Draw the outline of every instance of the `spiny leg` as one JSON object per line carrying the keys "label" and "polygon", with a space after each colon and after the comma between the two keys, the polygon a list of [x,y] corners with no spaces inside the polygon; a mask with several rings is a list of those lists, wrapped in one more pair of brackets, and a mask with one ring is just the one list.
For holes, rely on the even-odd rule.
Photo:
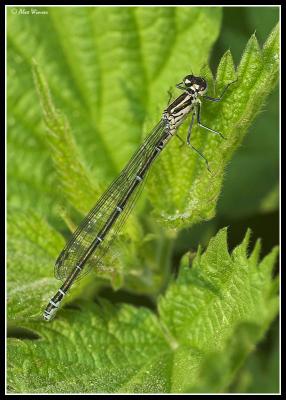
{"label": "spiny leg", "polygon": [[181,90],[185,91],[186,89],[185,85],[184,85],[181,83],[177,84],[176,83],[176,88],[180,89]]}
{"label": "spiny leg", "polygon": [[199,156],[203,158],[206,163],[207,168],[210,173],[211,171],[209,167],[208,161],[204,155],[197,149],[192,145],[190,140],[191,138],[191,133],[194,120],[195,113],[192,114],[192,119],[188,129],[187,141],[187,145],[189,145],[193,150],[199,154]]}
{"label": "spiny leg", "polygon": [[182,147],[185,143],[185,141],[177,134],[179,133],[175,133],[175,137],[177,137],[180,141],[181,143],[179,147]]}
{"label": "spiny leg", "polygon": [[230,85],[231,85],[236,82],[237,82],[238,79],[236,79],[225,86],[221,94],[218,98],[214,98],[206,95],[203,96],[203,98],[208,100],[210,101],[217,102],[221,101],[223,97]]}
{"label": "spiny leg", "polygon": [[219,135],[221,138],[225,139],[225,137],[218,131],[212,129],[202,124],[200,118],[200,112],[201,108],[200,103],[197,103],[197,122],[199,126],[214,133]]}
{"label": "spiny leg", "polygon": [[173,90],[172,92],[173,87],[170,87],[168,91],[167,92],[169,96],[168,103],[167,102],[168,106],[171,102],[173,95]]}

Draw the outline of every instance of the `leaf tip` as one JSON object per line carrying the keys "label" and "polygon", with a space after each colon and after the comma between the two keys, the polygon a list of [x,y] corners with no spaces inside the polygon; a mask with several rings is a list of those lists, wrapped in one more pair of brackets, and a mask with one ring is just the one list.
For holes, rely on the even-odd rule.
{"label": "leaf tip", "polygon": [[245,259],[247,258],[249,242],[250,242],[250,239],[252,232],[250,228],[247,228],[245,235],[241,243],[236,247],[234,249],[232,252],[232,256],[235,258],[241,258]]}
{"label": "leaf tip", "polygon": [[263,50],[264,50],[270,47],[277,41],[277,37],[279,37],[280,30],[279,23],[280,22],[278,22],[270,33],[263,46]]}
{"label": "leaf tip", "polygon": [[278,256],[279,250],[279,246],[274,246],[270,252],[263,258],[259,265],[259,268],[263,270],[267,273],[271,274],[274,267]]}
{"label": "leaf tip", "polygon": [[262,244],[262,240],[259,238],[256,242],[251,254],[250,254],[249,258],[249,262],[254,266],[256,266],[258,263],[261,251]]}
{"label": "leaf tip", "polygon": [[255,31],[251,36],[246,46],[245,50],[246,54],[248,52],[255,52],[260,53],[261,51],[261,49],[258,40],[256,36],[256,35]]}
{"label": "leaf tip", "polygon": [[218,81],[233,80],[235,75],[235,68],[233,59],[232,54],[230,49],[228,49],[223,55],[220,60],[217,70],[216,79]]}
{"label": "leaf tip", "polygon": [[278,305],[277,304],[278,299],[277,295],[279,291],[279,275],[276,271],[277,259],[279,250],[279,246],[275,246],[261,261],[260,263],[255,266],[259,272],[262,284],[267,291],[270,297],[269,299],[272,298],[276,304],[274,307],[275,309],[275,313],[276,315]]}
{"label": "leaf tip", "polygon": [[209,255],[213,250],[216,254],[218,251],[222,254],[228,254],[228,244],[227,240],[228,236],[228,227],[223,227],[225,228],[220,229],[215,236],[211,239],[207,248],[204,254],[205,255]]}
{"label": "leaf tip", "polygon": [[250,238],[252,234],[252,230],[249,228],[247,228],[244,238],[241,244],[241,248],[244,252],[246,258],[247,256],[248,248],[250,240]]}

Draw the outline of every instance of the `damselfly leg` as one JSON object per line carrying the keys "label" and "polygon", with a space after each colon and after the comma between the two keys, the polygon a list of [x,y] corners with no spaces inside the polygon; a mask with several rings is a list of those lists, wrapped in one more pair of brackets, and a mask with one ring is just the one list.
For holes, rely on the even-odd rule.
{"label": "damselfly leg", "polygon": [[168,101],[167,105],[168,103],[168,106],[171,102],[173,95],[173,90],[171,89],[173,89],[171,86],[167,92],[169,96]]}
{"label": "damselfly leg", "polygon": [[202,157],[206,163],[207,168],[210,173],[212,171],[210,170],[207,158],[197,149],[192,145],[190,139],[191,139],[192,125],[193,127],[195,113],[192,114],[192,119],[188,129],[187,140],[187,145],[191,147],[194,151],[198,153],[200,157]]}
{"label": "damselfly leg", "polygon": [[175,137],[177,137],[180,141],[181,143],[179,147],[183,147],[181,146],[185,145],[185,142],[176,132]]}
{"label": "damselfly leg", "polygon": [[[193,113],[191,122],[188,129],[187,142],[188,145],[195,151],[205,160],[208,171],[211,172],[209,166],[207,158],[197,149],[192,145],[190,141],[191,137],[191,134],[195,113],[197,117],[197,122],[199,126],[209,131],[218,135],[222,138],[225,139],[225,138],[222,133],[213,129],[208,127],[205,125],[201,123],[201,106],[200,102],[197,102],[194,113]],[[230,85],[231,85],[237,81],[237,79],[233,81],[226,85],[221,94],[218,98],[216,98],[205,95],[201,96],[205,99],[214,102],[220,102]],[[180,84],[176,86],[180,89],[183,89],[183,86]]]}
{"label": "damselfly leg", "polygon": [[225,139],[225,138],[220,132],[208,127],[201,123],[200,117],[201,107],[200,103],[197,103],[196,107],[197,109],[196,113],[197,115],[197,122],[199,126],[213,133],[218,134],[221,138]]}
{"label": "damselfly leg", "polygon": [[218,98],[216,98],[205,95],[201,96],[205,99],[213,102],[219,102],[221,101],[223,97],[230,85],[231,85],[236,82],[237,82],[238,79],[236,79],[225,86],[221,94]]}

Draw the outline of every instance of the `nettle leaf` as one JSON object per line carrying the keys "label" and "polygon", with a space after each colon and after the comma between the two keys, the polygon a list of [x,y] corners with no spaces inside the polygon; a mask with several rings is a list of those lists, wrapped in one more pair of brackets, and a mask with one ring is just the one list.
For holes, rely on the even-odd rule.
{"label": "nettle leaf", "polygon": [[58,287],[58,283],[51,275],[51,266],[54,262],[65,241],[58,233],[41,218],[31,211],[28,216],[25,212],[12,213],[8,215],[8,234],[9,238],[8,245],[8,265],[9,278],[7,283],[8,297],[7,309],[9,320],[19,320],[27,318],[38,318],[42,312],[41,307],[48,301],[47,294],[55,291]]}
{"label": "nettle leaf", "polygon": [[272,325],[263,341],[258,345],[256,351],[249,356],[243,366],[239,371],[234,380],[230,388],[231,393],[279,393],[280,389],[280,380],[279,373],[280,365],[279,361],[280,355],[279,318],[276,318],[276,322]]}
{"label": "nettle leaf", "polygon": [[[120,153],[132,154],[131,150],[141,139],[141,129],[148,106],[146,98],[156,102],[151,108],[157,115],[158,103],[165,104],[168,96],[164,81],[170,81],[171,76],[177,80],[184,70],[189,70],[189,60],[183,50],[184,46],[193,44],[197,48],[203,48],[201,52],[196,51],[191,65],[197,69],[202,61],[206,62],[209,50],[218,32],[221,12],[218,8],[213,12],[207,9],[187,9],[185,13],[174,9],[131,9],[117,10],[103,8],[95,10],[80,10],[77,15],[76,10],[54,9],[49,11],[71,69],[82,94],[81,107],[85,106],[89,108],[83,112],[84,121],[88,120],[91,124],[88,135],[94,132],[96,137],[93,144],[97,167],[94,180],[86,159],[89,157],[80,150],[81,136],[75,141],[71,129],[79,131],[74,117],[75,111],[58,101],[65,89],[60,93],[47,68],[48,60],[43,61],[43,54],[36,54],[33,64],[33,72],[35,84],[40,101],[47,132],[42,135],[53,161],[57,178],[56,186],[63,195],[65,201],[82,214],[88,211],[103,190],[100,178],[104,177],[105,187],[110,175],[114,177],[126,160]],[[171,242],[167,236],[160,239],[161,233],[154,235],[162,243],[158,246],[154,239],[146,242],[144,233],[135,216],[129,220],[125,230],[124,241],[126,245],[111,270],[109,260],[105,260],[105,269],[111,271],[109,274],[115,288],[121,287],[124,274],[126,286],[130,289],[155,294],[162,284],[162,273],[169,268],[171,246],[166,246]],[[88,46],[79,51],[78,36],[80,31],[85,38],[89,31],[85,28],[90,26],[91,20],[94,29],[101,32],[95,44],[98,48],[96,53]],[[157,29],[159,42],[166,43],[164,33],[167,29],[170,39],[170,19],[178,19],[178,29],[173,32],[177,39],[173,43],[173,48],[164,44],[155,51],[153,37]],[[137,28],[140,32],[140,45],[146,58],[153,56],[146,67],[141,65],[144,61],[141,57],[136,61],[137,48],[133,45],[139,46]],[[73,231],[73,222],[67,212],[60,212],[66,223]],[[106,69],[91,71],[93,63],[100,63],[106,65]],[[180,58],[181,72],[172,72]],[[88,62],[78,60],[86,54],[90,50]],[[212,34],[206,30],[206,26],[213,26]],[[168,57],[162,58],[162,52],[168,52]],[[87,81],[83,83],[83,76],[88,73]],[[195,30],[203,30],[197,35],[193,35]],[[126,31],[122,26],[128,27],[132,33]],[[124,52],[116,54],[118,47]],[[89,67],[79,66],[82,62],[85,66],[89,62]],[[131,145],[126,152],[126,142]],[[116,57],[119,65],[114,68]],[[76,25],[77,37],[73,37]],[[183,45],[180,39],[186,36]],[[103,57],[103,61],[98,60],[99,56]],[[158,78],[161,70],[162,79]],[[86,90],[90,95],[83,95]],[[110,132],[110,137],[103,132]],[[134,25],[136,19],[139,27]],[[106,39],[102,33],[106,31]],[[73,65],[75,59],[79,62]],[[56,104],[61,104],[60,110]],[[150,86],[149,92],[145,91]],[[113,271],[117,271],[115,277]]]}
{"label": "nettle leaf", "polygon": [[[121,232],[112,247],[112,257],[105,256],[103,270],[95,269],[96,274],[103,274],[111,280],[113,288],[117,289],[122,286],[124,277],[126,285],[129,289],[151,293],[157,292],[162,283],[162,273],[169,267],[171,250],[170,239],[161,232],[153,234],[153,238],[147,237],[138,219],[135,214],[130,217],[127,225],[123,233]],[[35,83],[42,106],[44,119],[48,133],[46,137],[47,144],[50,148],[54,163],[62,189],[73,208],[79,211],[83,214],[88,211],[92,199],[98,199],[103,190],[92,178],[89,170],[80,159],[77,147],[73,139],[67,119],[62,113],[55,108],[47,82],[37,63],[34,63],[33,70]],[[59,209],[61,216],[72,232],[77,227],[66,209]],[[145,262],[148,267],[148,272],[144,266]],[[151,255],[148,259],[147,253]],[[159,246],[158,241],[162,242]]]}
{"label": "nettle leaf", "polygon": [[235,373],[263,335],[278,312],[277,279],[271,276],[277,255],[276,247],[263,260],[259,262],[260,242],[256,244],[252,252],[248,255],[250,232],[248,231],[242,243],[230,254],[228,250],[226,229],[222,229],[211,241],[205,253],[198,252],[191,267],[187,255],[182,260],[179,276],[169,286],[165,294],[158,301],[158,314],[143,307],[137,308],[127,304],[114,305],[100,298],[98,304],[80,301],[75,308],[62,310],[51,324],[43,322],[22,322],[21,327],[38,336],[36,340],[11,338],[8,342],[8,384],[12,392],[29,393],[154,393],[217,392],[226,389],[231,382]]}
{"label": "nettle leaf", "polygon": [[[225,136],[226,140],[197,126],[193,130],[193,144],[196,148],[201,150],[208,160],[212,173],[208,173],[204,160],[199,158],[187,145],[182,150],[175,139],[166,149],[163,156],[159,158],[151,174],[150,200],[154,207],[154,215],[162,220],[172,227],[189,225],[199,221],[212,218],[215,214],[216,203],[221,190],[225,168],[233,153],[237,149],[253,120],[263,105],[267,97],[276,86],[279,72],[279,30],[277,25],[261,50],[254,34],[247,45],[236,73],[234,67],[230,51],[226,52],[219,65],[216,78],[216,96],[222,92],[223,87],[237,77],[237,82],[231,86],[220,103],[202,102],[201,123],[220,132]],[[185,123],[179,131],[181,137],[186,137],[188,127]],[[164,202],[162,202],[162,193],[164,193]]]}
{"label": "nettle leaf", "polygon": [[[64,246],[65,242],[64,237],[41,217],[29,209],[29,213],[17,211],[8,214],[8,252],[7,263],[9,279],[7,283],[8,293],[7,309],[9,322],[16,324],[20,323],[26,319],[31,320],[42,320],[43,311],[51,298],[59,288],[60,281],[55,279],[52,273],[52,268],[58,255]],[[109,281],[113,288],[117,289],[123,285],[122,278],[123,273],[120,268],[121,264],[117,265],[118,269],[114,268],[114,264],[105,270],[95,270],[97,279],[95,282],[95,274],[92,273],[76,284],[70,292],[65,301],[70,302],[75,298],[83,294],[83,289],[87,292],[90,282],[93,282],[93,287],[99,286],[105,284]],[[137,283],[137,287],[141,285],[145,288],[147,293],[154,291],[154,283],[152,287],[152,272],[143,279],[143,271],[138,270],[136,275]],[[124,272],[132,277],[133,273],[132,269],[125,268]],[[135,252],[131,242],[131,253]],[[110,260],[107,256],[106,261],[107,266]]]}
{"label": "nettle leaf", "polygon": [[[241,218],[254,214],[273,211],[277,210],[279,205],[279,172],[279,88],[277,85],[251,126],[240,147],[234,155],[230,164],[228,165],[221,196],[218,205],[217,213],[228,218]],[[216,44],[216,50],[219,51],[230,46],[234,60],[239,60],[247,39],[249,29],[255,30],[256,35],[261,44],[266,40],[271,26],[275,26],[279,19],[279,7],[274,7],[265,9],[254,7],[240,7],[238,8],[224,8],[224,20],[222,32]],[[213,51],[212,59],[217,57]],[[240,23],[245,20],[245,24]],[[234,198],[236,203],[234,208]]]}
{"label": "nettle leaf", "polygon": [[[16,211],[8,214],[8,255],[7,259],[8,275],[8,299],[7,308],[9,321],[16,324],[25,319],[32,319],[41,320],[43,311],[48,302],[58,289],[61,282],[53,277],[52,268],[58,255],[64,246],[65,240],[63,236],[40,216],[31,210],[24,212]],[[123,242],[117,252],[113,250],[107,254],[104,260],[104,265],[101,269],[95,268],[93,272],[76,284],[65,299],[66,302],[70,302],[75,298],[88,292],[89,288],[93,292],[98,287],[109,285],[115,290],[124,287],[137,293],[154,295],[162,285],[166,270],[170,270],[171,255],[173,243],[171,238],[152,234],[144,236],[141,228],[135,223],[131,225],[135,230],[129,232],[133,239],[125,235]]]}
{"label": "nettle leaf", "polygon": [[55,109],[48,86],[35,61],[34,60],[33,70],[35,83],[40,97],[43,113],[44,121],[46,125],[48,132],[46,139],[51,150],[53,159],[58,176],[59,182],[61,183],[62,189],[71,203],[75,205],[78,210],[85,213],[89,208],[91,199],[96,198],[102,189],[96,188],[96,184],[92,180],[90,176],[90,171],[82,164],[78,150],[72,136],[67,118]]}
{"label": "nettle leaf", "polygon": [[[218,36],[222,14],[221,8],[161,7],[59,7],[40,8],[47,14],[26,17],[13,11],[18,7],[8,10],[8,104],[9,204],[28,209],[32,207],[50,218],[56,215],[55,204],[68,199],[75,203],[77,209],[89,208],[95,203],[94,193],[100,185],[104,186],[116,176],[142,140],[142,128],[144,121],[157,122],[168,99],[167,90],[192,69],[198,70],[201,64],[206,62],[211,48]],[[50,130],[48,135],[41,120],[41,109],[32,76],[32,59],[37,61],[45,76],[53,97],[54,105],[49,100],[44,86],[40,96],[45,115],[48,105],[54,110],[44,119]],[[94,177],[95,188],[86,188],[91,176]],[[24,7],[28,12],[32,8]],[[76,142],[71,136],[71,130]]]}
{"label": "nettle leaf", "polygon": [[[274,30],[261,51],[254,36],[250,40],[236,74],[229,51],[221,60],[215,85],[206,63],[211,48],[218,35],[222,11],[218,8],[128,8],[50,7],[46,14],[31,20],[8,9],[8,159],[9,205],[13,210],[9,225],[8,258],[9,269],[8,294],[8,318],[32,334],[30,339],[10,339],[8,344],[9,360],[9,386],[12,392],[86,392],[156,392],[221,391],[229,385],[237,369],[264,333],[277,312],[277,280],[271,277],[277,250],[273,251],[259,264],[259,243],[248,258],[246,251],[249,236],[230,256],[226,246],[226,235],[224,230],[214,238],[205,254],[198,254],[191,269],[186,257],[182,262],[180,274],[158,302],[158,315],[147,309],[124,305],[115,306],[101,299],[99,304],[81,301],[76,308],[61,310],[50,326],[38,318],[49,297],[58,287],[58,281],[51,279],[50,268],[64,243],[63,238],[36,213],[31,213],[31,208],[44,214],[50,221],[56,216],[55,205],[64,202],[83,214],[91,207],[104,186],[116,176],[143,137],[159,118],[168,98],[167,90],[181,80],[187,73],[201,71],[209,80],[210,94],[219,94],[226,83],[238,76],[238,83],[232,86],[221,104],[203,104],[202,122],[228,137],[224,140],[193,128],[194,144],[207,156],[213,173],[209,175],[203,162],[186,147],[180,149],[175,138],[153,168],[146,193],[157,217],[172,228],[189,225],[214,215],[216,201],[220,191],[225,167],[253,119],[278,79],[278,26]],[[169,268],[172,239],[163,237],[156,252],[156,235],[146,238],[136,218],[127,226],[130,249],[129,262],[124,266],[129,287],[154,294],[163,282],[157,268]],[[122,286],[121,274],[114,277],[113,288]],[[37,60],[34,70],[35,86],[32,77],[32,59]],[[64,219],[70,227],[73,223],[68,214]],[[180,136],[185,136],[187,127],[180,129]],[[23,213],[15,212],[15,206],[22,207]],[[72,291],[68,301],[75,297],[77,291]],[[40,112],[44,114],[46,130]]]}
{"label": "nettle leaf", "polygon": [[[185,226],[214,216],[217,199],[221,189],[224,170],[228,160],[241,141],[243,136],[270,89],[275,86],[275,78],[277,81],[278,66],[276,57],[271,61],[270,56],[277,56],[278,52],[276,44],[277,34],[277,28],[272,34],[261,52],[257,42],[253,35],[246,49],[238,70],[239,89],[228,89],[234,92],[220,104],[211,104],[212,108],[207,105],[206,112],[211,120],[217,122],[211,127],[221,132],[231,131],[231,135],[226,140],[213,136],[208,135],[204,136],[207,141],[205,154],[210,160],[213,173],[209,174],[206,170],[204,160],[202,164],[195,153],[191,155],[189,148],[182,150],[174,140],[165,151],[164,156],[159,159],[151,175],[151,181],[149,185],[149,198],[154,207],[154,214],[158,216],[171,227]],[[34,69],[35,81],[40,97],[49,134],[47,138],[59,177],[67,197],[75,208],[81,211],[88,210],[88,206],[100,191],[98,187],[94,188],[88,169],[84,168],[77,154],[77,150],[72,138],[66,118],[55,110],[45,78],[36,65]],[[235,79],[234,67],[230,52],[227,52],[222,59],[217,72],[217,81],[229,82]],[[211,90],[214,86],[209,69],[205,66],[202,70],[203,75],[208,78]],[[136,224],[135,217],[127,226],[130,231],[134,232],[131,226]],[[232,131],[229,126],[232,119],[236,121]],[[260,83],[254,82],[254,78],[260,74]],[[168,201],[162,205],[162,192]],[[268,65],[269,61],[273,63],[276,70]],[[138,237],[138,242],[142,242],[142,233]],[[194,145],[200,149],[200,144],[196,144],[197,137]],[[254,97],[255,101],[249,101],[250,97]],[[244,67],[250,63],[252,68]],[[182,214],[180,211],[181,205],[184,209]],[[253,106],[256,100],[257,108]],[[206,155],[209,150],[210,158]],[[252,94],[255,89],[256,93]]]}

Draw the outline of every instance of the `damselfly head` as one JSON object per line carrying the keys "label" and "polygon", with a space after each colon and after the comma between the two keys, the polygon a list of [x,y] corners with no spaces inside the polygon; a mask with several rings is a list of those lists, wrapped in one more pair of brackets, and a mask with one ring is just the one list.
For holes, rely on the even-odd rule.
{"label": "damselfly head", "polygon": [[187,90],[191,90],[199,93],[202,94],[207,91],[207,83],[204,78],[200,77],[197,77],[193,75],[187,75],[183,80],[183,84],[185,85],[186,89]]}

